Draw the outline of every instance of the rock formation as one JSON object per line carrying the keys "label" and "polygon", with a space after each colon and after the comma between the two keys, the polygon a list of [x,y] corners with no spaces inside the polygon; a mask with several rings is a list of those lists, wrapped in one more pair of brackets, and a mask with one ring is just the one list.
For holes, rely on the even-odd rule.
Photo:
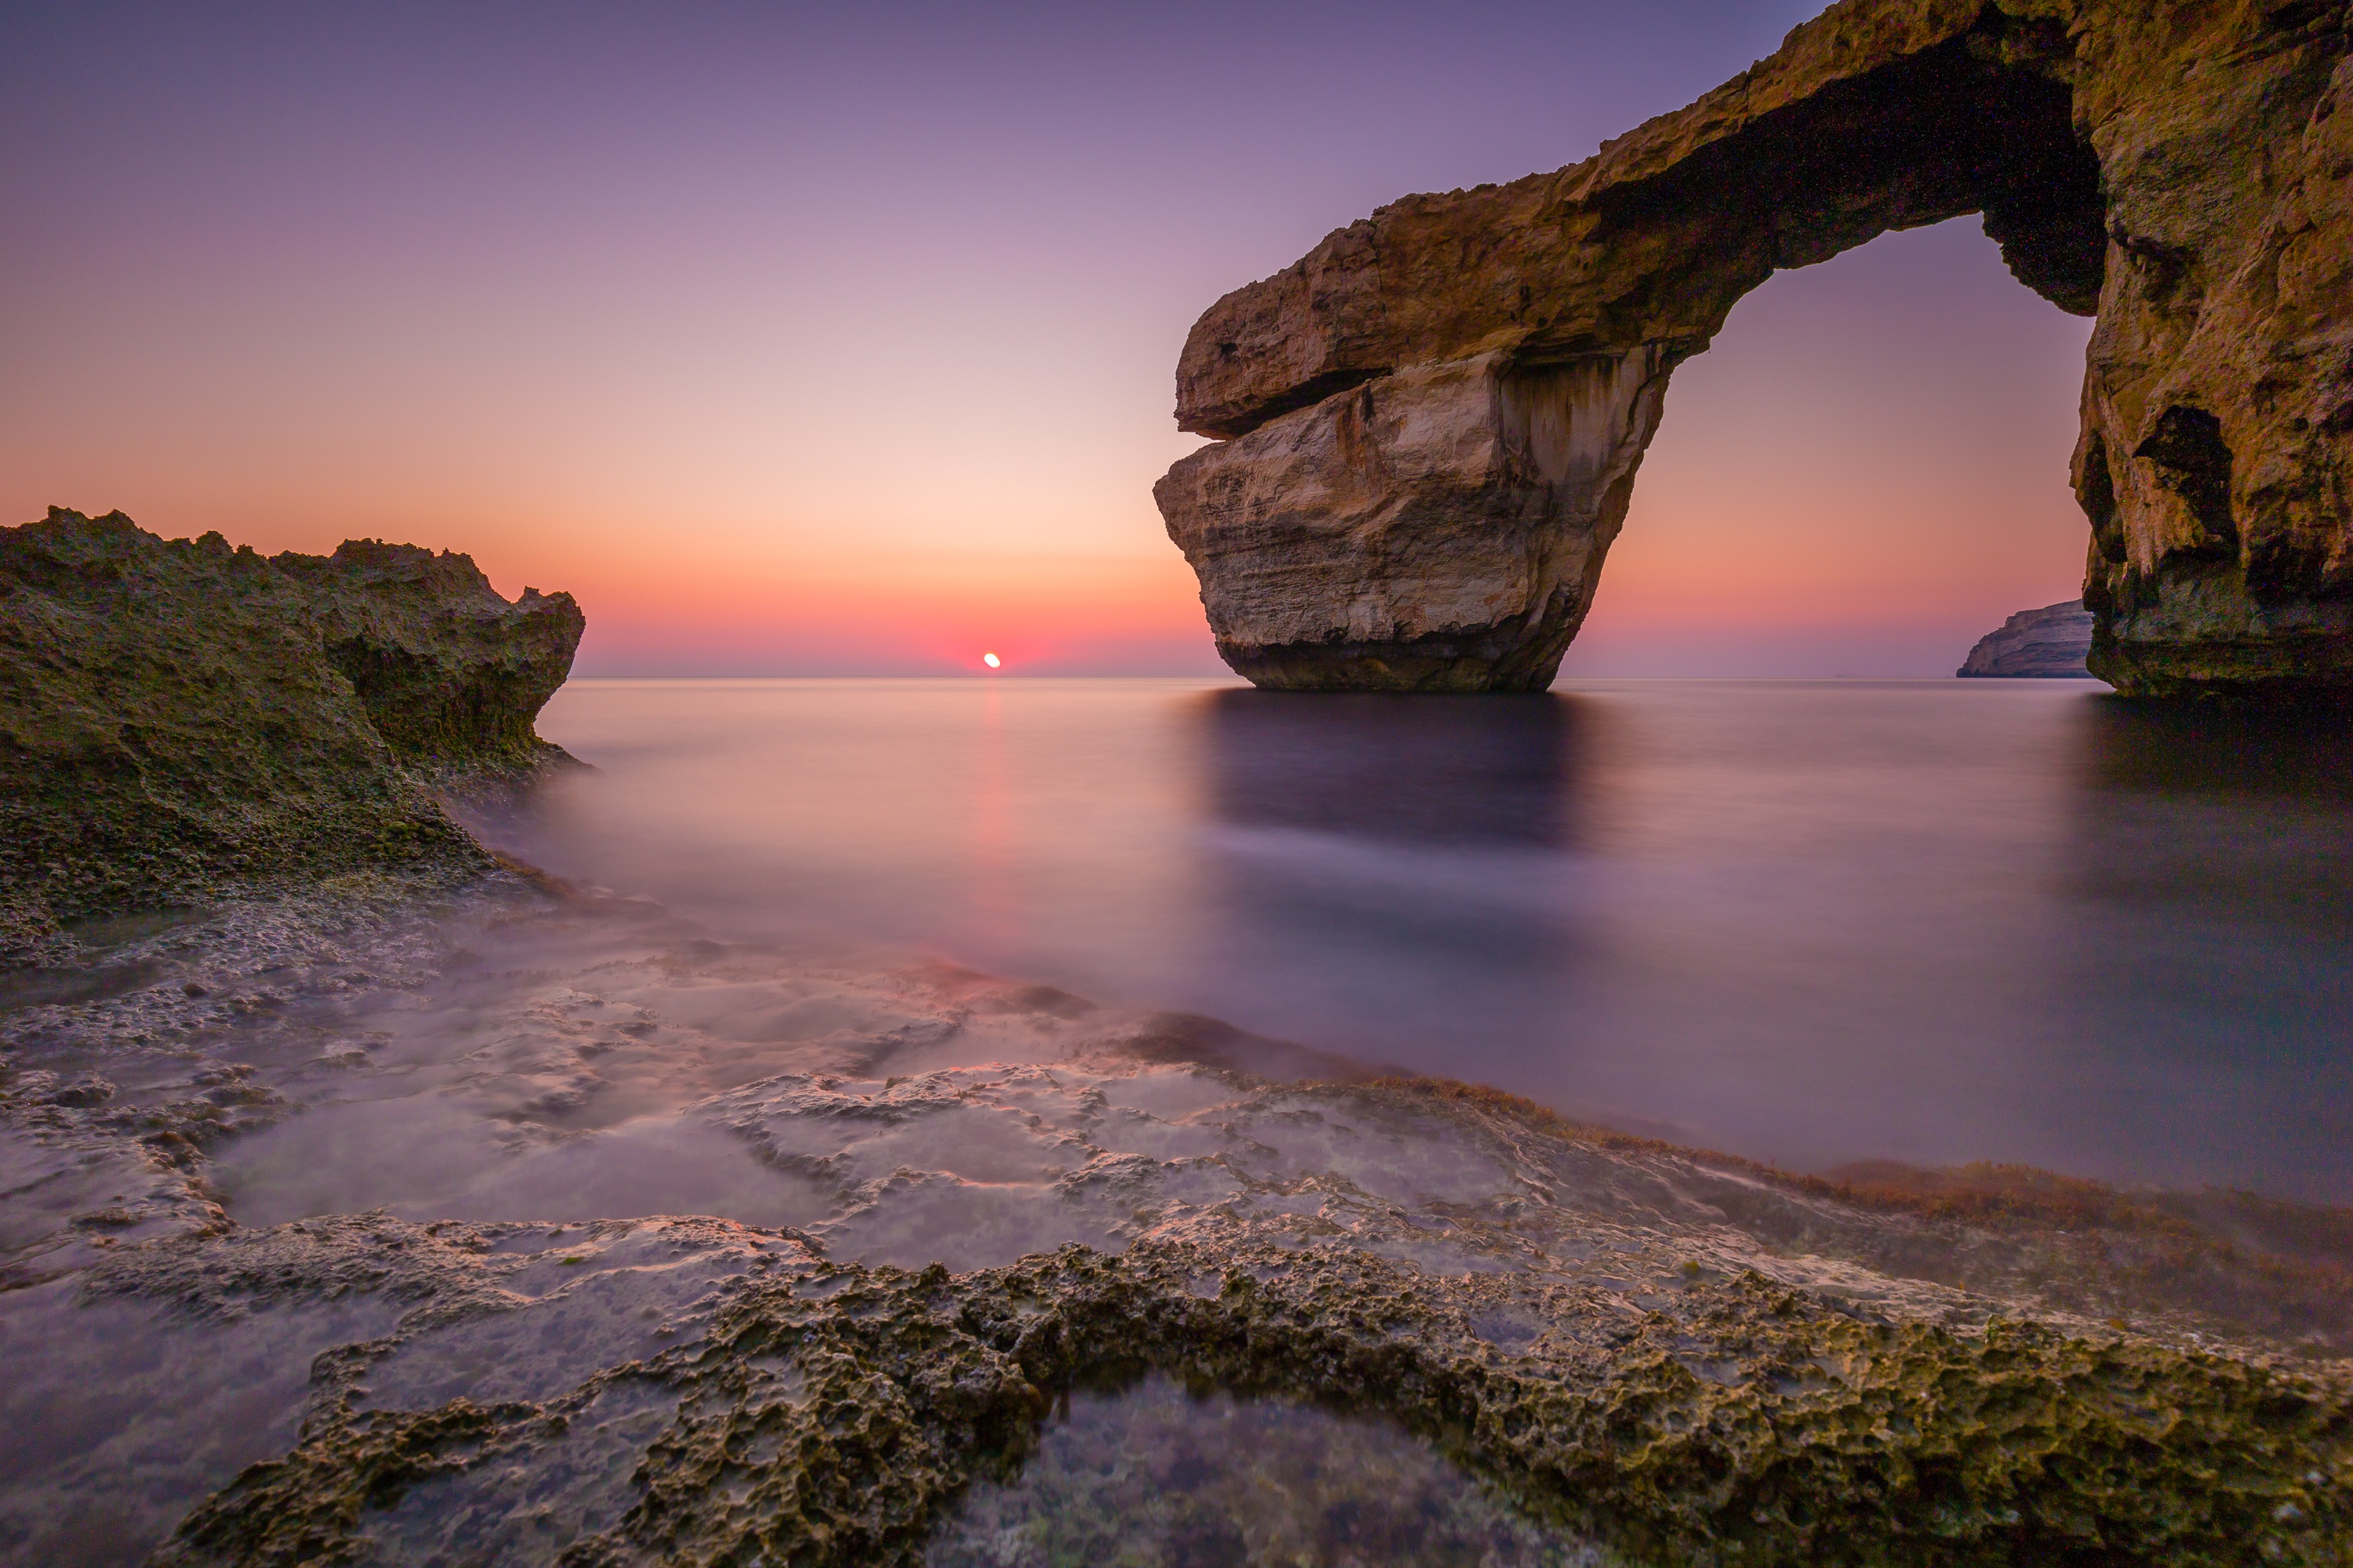
{"label": "rock formation", "polygon": [[1978,641],[1957,673],[1959,678],[2032,678],[2075,679],[2089,677],[2087,660],[2093,639],[2094,617],[2080,601],[2070,601],[2013,615],[2000,627]]}
{"label": "rock formation", "polygon": [[1397,202],[1332,235],[1293,268],[1219,300],[1192,329],[1177,370],[1178,424],[1219,441],[1176,463],[1155,492],[1172,536],[1196,570],[1222,655],[1261,686],[1515,690],[1546,686],[1586,613],[1676,364],[1706,348],[1736,301],[1777,269],[1819,262],[1882,233],[1978,213],[2017,279],[2067,311],[2095,316],[2073,482],[2092,525],[2085,601],[2096,619],[2092,669],[2128,694],[2353,686],[2353,542],[2345,487],[2353,419],[2353,121],[2343,0],[1842,0],[1736,80],[1553,174]]}
{"label": "rock formation", "polygon": [[[1440,1447],[1513,1501],[1597,1547],[1536,1561],[1770,1567],[2283,1563],[2341,1568],[2353,1515],[2353,1226],[2347,1215],[2232,1193],[2132,1193],[2012,1165],[1927,1171],[1880,1162],[1811,1178],[1577,1124],[1496,1090],[1432,1079],[1280,1083],[1193,1058],[1202,1020],[1138,1014],[938,965],[872,974],[691,934],[636,900],[537,900],[488,878],[427,934],[396,917],[249,906],[142,950],[171,982],[85,1006],[0,1014],[0,1152],[19,1185],[0,1247],[0,1287],[23,1302],[2,1414],[88,1435],[0,1467],[0,1542],[15,1562],[55,1562],[77,1511],[104,1507],[155,1568],[311,1563],[739,1564],[918,1568],[967,1486],[1025,1465],[1061,1398],[1156,1372],[1180,1384],[1386,1417]],[[632,1193],[669,1192],[643,1155],[594,1142],[581,1082],[649,1119],[738,1140],[814,1201],[790,1230],[683,1215],[596,1218],[592,1191],[490,1186],[543,1204],[534,1223],[350,1213],[255,1224],[237,1146],[259,1126],[417,1095],[432,1111],[335,1142],[338,1164],[379,1166],[395,1127],[430,1127],[436,1165],[613,1159]],[[1154,1562],[1014,1539],[987,1555],[994,1563]],[[813,1036],[776,1023],[813,1005],[852,1026]],[[326,995],[337,1027],[257,1000]],[[238,1424],[242,1453],[191,1439],[224,1415]],[[370,1055],[371,1023],[434,1047]],[[1162,1562],[1311,1561],[1208,1548]],[[1391,1483],[1358,1471],[1335,1502]]]}
{"label": "rock formation", "polygon": [[467,556],[368,542],[348,542],[330,558],[233,550],[218,533],[167,542],[115,512],[97,519],[57,508],[42,521],[0,531],[0,952],[18,950],[62,921],[187,900],[228,882],[370,867],[473,862],[480,853],[432,800],[425,784],[483,771],[527,768],[556,750],[533,736],[532,719],[566,676],[585,620],[569,595],[501,599]]}

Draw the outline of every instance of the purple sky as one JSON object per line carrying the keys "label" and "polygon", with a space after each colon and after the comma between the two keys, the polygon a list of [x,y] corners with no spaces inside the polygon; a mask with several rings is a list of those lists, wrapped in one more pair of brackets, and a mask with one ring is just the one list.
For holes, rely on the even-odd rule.
{"label": "purple sky", "polygon": [[[1150,480],[1192,445],[1169,420],[1175,353],[1200,309],[1389,198],[1559,167],[1768,54],[1810,5],[1084,7],[14,6],[0,24],[0,294],[10,373],[0,388],[0,521],[120,506],[155,531],[314,550],[366,533],[472,551],[503,588],[570,586],[591,614],[583,673],[913,671],[965,667],[986,642],[1030,669],[1214,669],[1189,584],[1150,506]],[[2084,329],[2013,285],[1972,222],[1894,238],[1769,284],[1738,309],[1715,353],[1683,369],[1590,626],[1568,668],[1591,673],[1942,673],[2001,615],[2075,592],[2084,534],[2063,484]]]}

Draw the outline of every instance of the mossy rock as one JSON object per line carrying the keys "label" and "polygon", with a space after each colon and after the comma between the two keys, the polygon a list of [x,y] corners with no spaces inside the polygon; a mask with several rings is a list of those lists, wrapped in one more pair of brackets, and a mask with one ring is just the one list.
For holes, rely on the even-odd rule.
{"label": "mossy rock", "polygon": [[566,594],[503,600],[467,556],[371,542],[348,542],[332,556],[261,556],[210,532],[195,540],[164,541],[117,512],[96,518],[55,508],[42,521],[0,531],[0,956],[24,951],[64,922],[201,898],[227,887],[359,868],[471,868],[481,854],[436,803],[427,783],[473,772],[529,770],[554,751],[533,734],[533,718],[566,677],[585,619]]}
{"label": "mossy rock", "polygon": [[[1354,1248],[1245,1247],[1229,1256],[1179,1244],[1109,1257],[1077,1247],[972,1274],[828,1267],[794,1279],[730,1281],[707,1336],[650,1359],[607,1370],[550,1403],[331,1413],[284,1458],[254,1466],[190,1515],[157,1563],[249,1567],[364,1560],[368,1519],[422,1480],[468,1470],[530,1469],[572,1419],[614,1380],[654,1380],[680,1397],[676,1415],[633,1469],[639,1500],[610,1528],[568,1546],[563,1563],[916,1566],[941,1516],[972,1481],[1017,1474],[1062,1391],[1126,1384],[1146,1374],[1398,1420],[1544,1521],[1603,1544],[1617,1561],[1682,1567],[2192,1563],[2347,1563],[2353,1420],[2344,1388],[2306,1373],[2121,1337],[2100,1342],[2035,1323],[2000,1321],[1981,1331],[1861,1321],[1756,1274],[1695,1286],[1683,1310],[1626,1312],[1589,1290],[1502,1276],[1431,1277]],[[1479,1314],[1506,1306],[1541,1317],[1547,1331],[1522,1351],[1500,1352],[1472,1331]]]}

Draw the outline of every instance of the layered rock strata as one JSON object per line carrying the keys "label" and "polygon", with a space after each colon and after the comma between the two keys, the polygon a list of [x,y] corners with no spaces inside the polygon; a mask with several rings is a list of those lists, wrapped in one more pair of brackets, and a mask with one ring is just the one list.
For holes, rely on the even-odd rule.
{"label": "layered rock strata", "polygon": [[2094,633],[2094,617],[2079,600],[2019,612],[1974,645],[1956,676],[1962,678],[2024,678],[2078,679],[2089,677],[2087,661]]}
{"label": "layered rock strata", "polygon": [[555,751],[533,734],[533,717],[566,676],[585,620],[569,595],[500,597],[467,556],[353,541],[326,558],[232,549],[218,533],[167,542],[118,513],[94,518],[56,508],[42,521],[0,531],[0,952],[25,950],[64,922],[193,900],[230,882],[368,868],[475,865],[480,853],[434,802],[427,784],[491,770],[528,769]]}
{"label": "layered rock strata", "polygon": [[2176,0],[1843,0],[1732,83],[1612,142],[1580,165],[1495,186],[1405,198],[1329,237],[1298,264],[1219,300],[1192,329],[1177,368],[1178,424],[1218,442],[1176,464],[1155,491],[1171,534],[1196,570],[1220,651],[1237,670],[1269,687],[1479,690],[1542,688],[1585,616],[1676,364],[1706,348],[1736,300],[1777,269],[1816,263],[1885,232],[1977,213],[2017,278],[2066,311],[2094,316],[2073,481],[2093,529],[2084,601],[2096,618],[2092,669],[2129,694],[2353,686],[2353,542],[2345,487],[2353,409],[2353,126],[2345,5]]}

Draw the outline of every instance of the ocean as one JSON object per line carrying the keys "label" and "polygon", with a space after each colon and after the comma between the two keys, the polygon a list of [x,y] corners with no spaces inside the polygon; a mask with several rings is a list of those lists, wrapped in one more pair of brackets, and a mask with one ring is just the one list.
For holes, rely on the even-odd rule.
{"label": "ocean", "polygon": [[[2012,1480],[1915,1489],[1919,1456],[1983,1448],[1972,1389],[2011,1405],[2023,1377],[2067,1433],[2179,1407],[2181,1450],[2136,1436],[2112,1531],[2177,1515],[2293,1546],[2335,1526],[2316,1479],[2338,1439],[2351,1226],[2353,1194],[2353,742],[2339,719],[2131,705],[2080,681],[1580,681],[1525,697],[1283,696],[1208,679],[573,681],[540,721],[579,762],[527,794],[459,807],[510,869],[459,885],[369,873],[90,929],[91,962],[0,994],[0,1561],[261,1563],[288,1540],[380,1564],[610,1563],[779,1560],[821,1538],[841,1561],[1029,1568],[1069,1563],[1592,1564],[1664,1559],[1753,1523],[1761,1561],[1811,1561],[1813,1524],[1883,1498],[1859,1539],[2013,1539]],[[2237,1400],[2327,1439],[2261,1432],[2243,1530],[2202,1442],[2238,1443]],[[2087,1505],[2064,1463],[2030,1478],[2065,1531]],[[2023,1165],[2143,1192],[1982,1169],[1960,1188],[1890,1166]],[[1856,1469],[1790,1470],[1778,1454],[1838,1445]]]}
{"label": "ocean", "polygon": [[2339,722],[2142,710],[2091,681],[1592,680],[1514,698],[1274,694],[1210,679],[574,681],[544,712],[542,731],[591,765],[489,834],[553,873],[646,896],[735,938],[828,940],[900,948],[1109,1001],[1176,1009],[1368,1064],[1492,1084],[1576,1116],[1812,1172],[1860,1161],[2018,1162],[2117,1183],[2239,1187],[2310,1202],[2353,1203],[2353,738]]}

